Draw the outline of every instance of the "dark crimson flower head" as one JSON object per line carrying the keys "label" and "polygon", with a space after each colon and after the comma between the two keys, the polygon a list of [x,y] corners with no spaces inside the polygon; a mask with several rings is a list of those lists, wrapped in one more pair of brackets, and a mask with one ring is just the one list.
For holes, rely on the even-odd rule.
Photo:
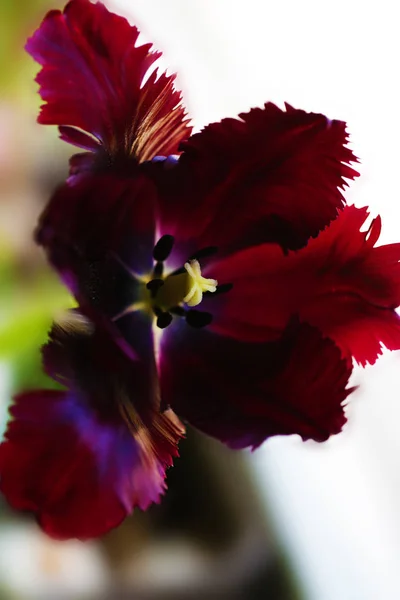
{"label": "dark crimson flower head", "polygon": [[[282,110],[272,103],[211,125],[191,136],[173,79],[149,70],[159,55],[137,44],[138,31],[125,20],[86,0],[71,0],[63,12],[51,11],[26,46],[42,67],[37,78],[44,103],[39,122],[58,125],[62,138],[91,152],[71,158],[71,177],[53,195],[40,220],[35,237],[79,303],[80,314],[85,314],[85,332],[55,326],[43,353],[46,372],[68,387],[66,392],[29,392],[16,398],[5,443],[0,448],[0,486],[12,506],[33,511],[46,531],[58,537],[99,535],[116,524],[136,505],[144,508],[163,492],[165,468],[171,464],[182,429],[172,412],[233,448],[256,447],[271,436],[293,434],[320,442],[339,432],[345,423],[344,407],[353,358],[362,364],[374,362],[383,348],[400,349],[399,318],[395,310],[400,304],[400,244],[376,247],[380,232],[380,218],[374,220],[367,231],[360,231],[369,213],[345,204],[342,192],[348,180],[356,177],[344,123],[286,105]],[[59,467],[67,473],[59,482],[54,474]]]}

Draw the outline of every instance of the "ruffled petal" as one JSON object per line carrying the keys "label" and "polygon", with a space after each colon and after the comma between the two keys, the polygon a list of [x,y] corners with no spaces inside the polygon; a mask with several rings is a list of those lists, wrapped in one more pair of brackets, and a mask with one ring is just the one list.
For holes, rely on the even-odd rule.
{"label": "ruffled petal", "polygon": [[356,296],[339,295],[334,299],[329,297],[317,298],[304,307],[301,312],[302,318],[311,323],[318,325],[325,334],[333,338],[342,351],[344,355],[353,356],[360,365],[374,364],[382,352],[383,346],[392,351],[400,349],[400,318],[396,311],[384,309],[366,303],[363,299]]}
{"label": "ruffled petal", "polygon": [[298,314],[302,320],[320,328],[323,333],[335,340],[346,356],[351,355],[362,364],[373,363],[381,352],[381,343],[393,350],[400,348],[400,334],[399,319],[394,310],[400,303],[400,243],[374,247],[380,232],[380,218],[374,219],[368,231],[359,231],[368,215],[367,211],[350,206],[345,208],[334,222],[315,239],[311,239],[305,249],[285,255],[277,245],[265,244],[244,250],[208,266],[204,272],[205,276],[216,278],[219,283],[234,283],[229,293],[207,299],[201,306],[216,315],[211,327],[217,332],[248,341],[270,340],[279,336],[291,314]]}
{"label": "ruffled petal", "polygon": [[341,357],[340,351],[330,339],[323,339],[318,329],[294,323],[289,326],[280,340],[275,343],[258,343],[250,344],[228,339],[205,330],[187,332],[187,328],[176,323],[162,335],[160,360],[161,390],[164,402],[170,404],[176,412],[194,426],[234,448],[257,447],[267,438],[277,435],[299,434],[304,440],[324,441],[331,435],[340,432],[346,420],[343,410],[343,402],[352,390],[346,388],[351,371],[351,364]]}
{"label": "ruffled petal", "polygon": [[43,530],[52,537],[61,539],[74,538],[85,539],[100,536],[119,524],[137,506],[144,510],[153,502],[157,502],[165,489],[165,470],[176,450],[179,434],[176,425],[167,415],[156,415],[152,429],[138,429],[133,436],[123,419],[109,423],[76,392],[38,390],[17,396],[11,412],[13,418],[8,427],[5,440],[0,446],[0,489],[13,508],[33,512]]}
{"label": "ruffled petal", "polygon": [[[167,193],[163,193],[164,204],[161,208],[160,221],[163,229],[179,228],[178,238],[195,239],[200,246],[217,245],[224,253],[247,245],[274,241],[286,249],[297,249],[305,245],[311,236],[316,236],[337,214],[344,204],[342,190],[346,185],[346,179],[354,179],[358,174],[349,164],[357,160],[346,144],[348,140],[344,122],[330,121],[324,116],[295,109],[288,105],[283,111],[270,102],[263,108],[240,114],[240,119],[226,119],[208,126],[201,132],[193,136],[181,146],[183,152],[174,171],[174,177],[168,174]],[[160,186],[165,186],[165,180],[160,177]]]}
{"label": "ruffled petal", "polygon": [[136,46],[139,33],[136,27],[130,26],[127,20],[110,12],[98,1],[95,5],[88,0],[71,0],[63,11],[53,10],[49,12],[36,32],[27,42],[26,49],[42,67],[37,77],[44,103],[39,118],[39,123],[59,125],[62,139],[80,147],[93,151],[104,150],[111,159],[117,156],[130,156],[140,162],[159,154],[171,154],[177,151],[179,143],[190,135],[179,91],[174,90],[174,76],[158,75],[156,70],[150,71],[161,53],[151,51],[151,44]]}
{"label": "ruffled petal", "polygon": [[144,510],[153,502],[157,502],[166,489],[165,472],[178,452],[177,445],[185,430],[172,411],[161,413],[153,349],[151,344],[146,355],[140,351],[129,358],[118,348],[106,331],[97,327],[77,311],[71,311],[60,323],[53,326],[49,341],[43,349],[44,370],[55,380],[67,387],[66,391],[38,390],[17,396],[11,410],[12,418],[0,449],[0,488],[13,508],[32,511],[45,531],[55,537],[84,539],[101,535],[118,524],[137,506]]}

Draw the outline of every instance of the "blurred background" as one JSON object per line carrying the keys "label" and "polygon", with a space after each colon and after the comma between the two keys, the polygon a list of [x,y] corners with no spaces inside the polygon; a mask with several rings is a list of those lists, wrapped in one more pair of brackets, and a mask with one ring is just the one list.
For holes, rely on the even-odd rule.
{"label": "blurred background", "polygon": [[[392,600],[400,598],[400,514],[399,355],[386,353],[374,367],[355,371],[353,383],[360,386],[348,407],[349,424],[343,433],[321,446],[291,438],[272,439],[255,453],[236,453],[190,430],[181,448],[181,457],[168,475],[169,491],[161,504],[142,514],[138,511],[117,530],[94,543],[56,543],[44,537],[33,522],[13,513],[4,503],[0,504],[0,600],[104,600],[114,599],[159,600],[213,599],[244,600]],[[165,53],[160,66],[175,71],[196,130],[211,121],[236,114],[271,100],[281,105],[285,100],[294,106],[347,121],[354,151],[361,159],[361,178],[349,188],[348,200],[383,216],[383,243],[400,240],[400,149],[398,59],[400,51],[395,2],[383,0],[377,5],[356,0],[288,0],[284,3],[255,0],[109,0],[106,4],[138,25],[145,41],[151,41]],[[22,389],[52,384],[41,374],[39,350],[54,314],[71,304],[71,299],[47,266],[40,250],[31,241],[36,219],[53,188],[66,177],[68,156],[74,151],[58,139],[56,128],[38,126],[35,122],[40,102],[33,79],[37,68],[23,50],[24,42],[49,8],[63,7],[59,0],[0,0],[0,425],[4,431],[11,394]]]}

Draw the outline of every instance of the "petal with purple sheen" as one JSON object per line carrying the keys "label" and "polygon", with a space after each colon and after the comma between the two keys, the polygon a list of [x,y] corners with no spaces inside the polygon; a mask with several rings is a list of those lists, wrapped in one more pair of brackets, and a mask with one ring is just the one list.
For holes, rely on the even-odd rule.
{"label": "petal with purple sheen", "polygon": [[118,524],[137,506],[143,509],[156,502],[165,490],[165,471],[172,463],[173,457],[178,455],[177,444],[183,433],[183,428],[171,410],[161,414],[155,374],[155,366],[151,347],[147,357],[140,353],[130,359],[117,347],[107,333],[73,310],[60,324],[55,325],[50,333],[50,340],[43,349],[44,368],[51,377],[66,387],[66,391],[38,390],[19,395],[11,409],[12,418],[0,449],[0,487],[10,504],[16,509],[33,511],[44,531],[57,538],[77,537],[83,539],[101,535]]}
{"label": "petal with purple sheen", "polygon": [[297,434],[305,440],[325,441],[330,435],[340,432],[346,420],[343,410],[343,404],[351,389],[346,389],[351,370],[351,364],[342,358],[338,347],[329,339],[324,339],[316,328],[295,323],[288,327],[281,339],[275,343],[256,343],[250,344],[228,339],[205,330],[188,331],[180,325],[172,326],[163,335],[161,345],[160,372],[163,401],[171,406],[177,414],[202,431],[219,439],[233,448],[256,447],[271,436]]}
{"label": "petal with purple sheen", "polygon": [[43,390],[18,395],[11,410],[13,419],[9,424],[5,440],[0,447],[0,489],[13,508],[33,512],[43,530],[53,537],[62,539],[71,538],[85,539],[100,536],[119,524],[137,506],[144,510],[153,502],[157,502],[164,491],[166,462],[158,457],[153,448],[168,446],[170,459],[176,452],[177,430],[167,415],[157,415],[152,430],[139,429],[133,435],[122,418],[110,423],[102,419],[94,407],[88,406],[80,393]]}
{"label": "petal with purple sheen", "polygon": [[94,4],[87,0],[71,0],[62,12],[54,9],[48,13],[39,28],[27,42],[26,49],[42,67],[37,77],[44,103],[39,118],[39,123],[60,125],[61,138],[82,148],[94,151],[103,149],[109,157],[130,156],[141,162],[159,154],[168,154],[176,152],[180,142],[188,137],[190,132],[181,103],[181,94],[174,89],[174,76],[160,75],[150,70],[161,53],[151,51],[151,44],[136,45],[139,33],[136,27],[130,26],[127,20],[110,12],[99,2]]}

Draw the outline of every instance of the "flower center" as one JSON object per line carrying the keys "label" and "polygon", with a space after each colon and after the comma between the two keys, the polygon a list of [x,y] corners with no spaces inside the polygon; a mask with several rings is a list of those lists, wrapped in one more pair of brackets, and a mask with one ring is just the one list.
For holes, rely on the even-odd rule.
{"label": "flower center", "polygon": [[203,292],[216,292],[218,283],[215,279],[209,279],[202,276],[200,264],[196,258],[185,263],[184,268],[184,272],[175,274],[168,275],[163,281],[163,285],[160,285],[154,296],[154,300],[157,305],[164,310],[168,310],[176,306],[180,306],[183,302],[190,307],[194,307],[200,304],[203,298]]}
{"label": "flower center", "polygon": [[227,291],[231,288],[229,284],[220,287],[215,279],[207,278],[202,275],[199,259],[215,253],[218,249],[214,247],[205,248],[188,258],[183,267],[164,276],[164,262],[168,257],[172,249],[174,242],[173,236],[165,235],[157,243],[153,252],[153,257],[156,262],[153,269],[152,278],[146,284],[148,294],[146,303],[157,318],[156,325],[162,329],[168,326],[173,321],[173,315],[185,317],[187,323],[194,327],[203,327],[211,323],[212,317],[210,313],[192,309],[202,303],[204,293],[215,293]]}

